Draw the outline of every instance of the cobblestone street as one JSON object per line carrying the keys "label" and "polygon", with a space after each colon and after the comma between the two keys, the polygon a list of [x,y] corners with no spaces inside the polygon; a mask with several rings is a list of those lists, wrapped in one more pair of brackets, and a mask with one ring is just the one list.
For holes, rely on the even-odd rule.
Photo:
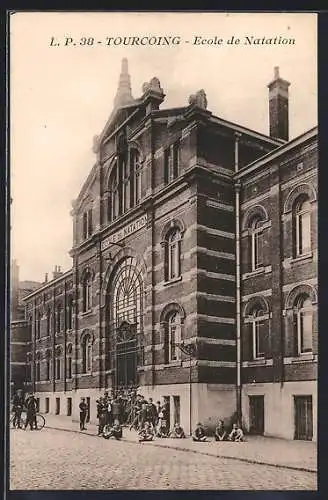
{"label": "cobblestone street", "polygon": [[253,464],[190,452],[156,447],[148,443],[107,441],[94,436],[45,428],[39,432],[11,430],[10,477],[10,490],[43,489],[47,490],[112,489],[205,489],[224,490],[234,489],[257,490],[315,490],[317,486],[315,473],[292,470],[265,465]]}

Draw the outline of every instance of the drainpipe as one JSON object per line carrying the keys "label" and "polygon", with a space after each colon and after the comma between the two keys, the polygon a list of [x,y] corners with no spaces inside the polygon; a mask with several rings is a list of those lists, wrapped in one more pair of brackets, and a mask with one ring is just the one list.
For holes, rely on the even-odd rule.
{"label": "drainpipe", "polygon": [[[241,392],[241,311],[241,294],[240,258],[240,182],[235,183],[235,219],[236,227],[235,225],[236,241],[236,346],[237,362],[236,385],[236,401],[237,417],[240,425],[242,425],[242,415]],[[239,170],[239,141],[241,134],[235,133],[234,164],[236,174]]]}

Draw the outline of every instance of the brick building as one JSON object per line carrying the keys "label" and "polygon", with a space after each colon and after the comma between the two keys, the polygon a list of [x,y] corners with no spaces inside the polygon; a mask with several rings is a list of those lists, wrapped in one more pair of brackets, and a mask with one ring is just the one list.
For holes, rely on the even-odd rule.
{"label": "brick building", "polygon": [[316,236],[317,130],[313,129],[288,142],[288,83],[280,77],[277,67],[269,89],[270,135],[265,135],[214,116],[208,109],[204,90],[190,96],[188,106],[170,109],[159,109],[165,97],[157,77],[143,85],[141,98],[133,99],[127,65],[124,58],[112,113],[101,135],[95,138],[94,147],[97,159],[73,205],[73,224],[72,269],[64,274],[57,269],[54,278],[25,297],[25,317],[20,336],[31,335],[26,357],[31,367],[31,384],[40,400],[40,410],[77,416],[80,396],[90,398],[91,420],[97,418],[95,401],[106,388],[138,384],[140,393],[155,400],[164,399],[170,404],[171,424],[178,419],[187,430],[199,420],[210,426],[220,417],[229,419],[238,414],[249,432],[303,439],[316,439],[317,295],[317,249]]}

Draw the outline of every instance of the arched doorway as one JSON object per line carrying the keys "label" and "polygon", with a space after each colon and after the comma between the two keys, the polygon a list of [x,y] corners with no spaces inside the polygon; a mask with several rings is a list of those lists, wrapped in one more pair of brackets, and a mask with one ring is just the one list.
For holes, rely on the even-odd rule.
{"label": "arched doorway", "polygon": [[111,282],[109,297],[109,306],[110,322],[109,326],[110,348],[111,367],[113,368],[113,385],[116,389],[121,388],[126,388],[138,385],[137,367],[143,364],[143,280],[137,266],[136,259],[132,257],[127,257],[122,260],[117,267]]}

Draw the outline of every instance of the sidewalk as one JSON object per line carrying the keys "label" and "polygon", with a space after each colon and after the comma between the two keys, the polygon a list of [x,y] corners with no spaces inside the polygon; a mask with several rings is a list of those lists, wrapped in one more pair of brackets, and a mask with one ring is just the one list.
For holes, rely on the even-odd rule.
{"label": "sidewalk", "polygon": [[[190,438],[182,439],[162,439],[158,438],[151,442],[142,444],[148,446],[154,446],[202,454],[205,455],[215,456],[253,463],[263,464],[311,472],[317,472],[317,448],[316,443],[304,441],[291,441],[277,438],[273,438],[258,436],[246,436],[247,442],[242,443],[224,442],[217,443],[212,439],[206,443],[195,443]],[[78,422],[72,422],[71,417],[46,414],[46,427],[65,431],[81,433]],[[122,441],[137,442],[137,433],[124,427]],[[87,430],[82,433],[97,437],[97,425],[88,423]]]}

